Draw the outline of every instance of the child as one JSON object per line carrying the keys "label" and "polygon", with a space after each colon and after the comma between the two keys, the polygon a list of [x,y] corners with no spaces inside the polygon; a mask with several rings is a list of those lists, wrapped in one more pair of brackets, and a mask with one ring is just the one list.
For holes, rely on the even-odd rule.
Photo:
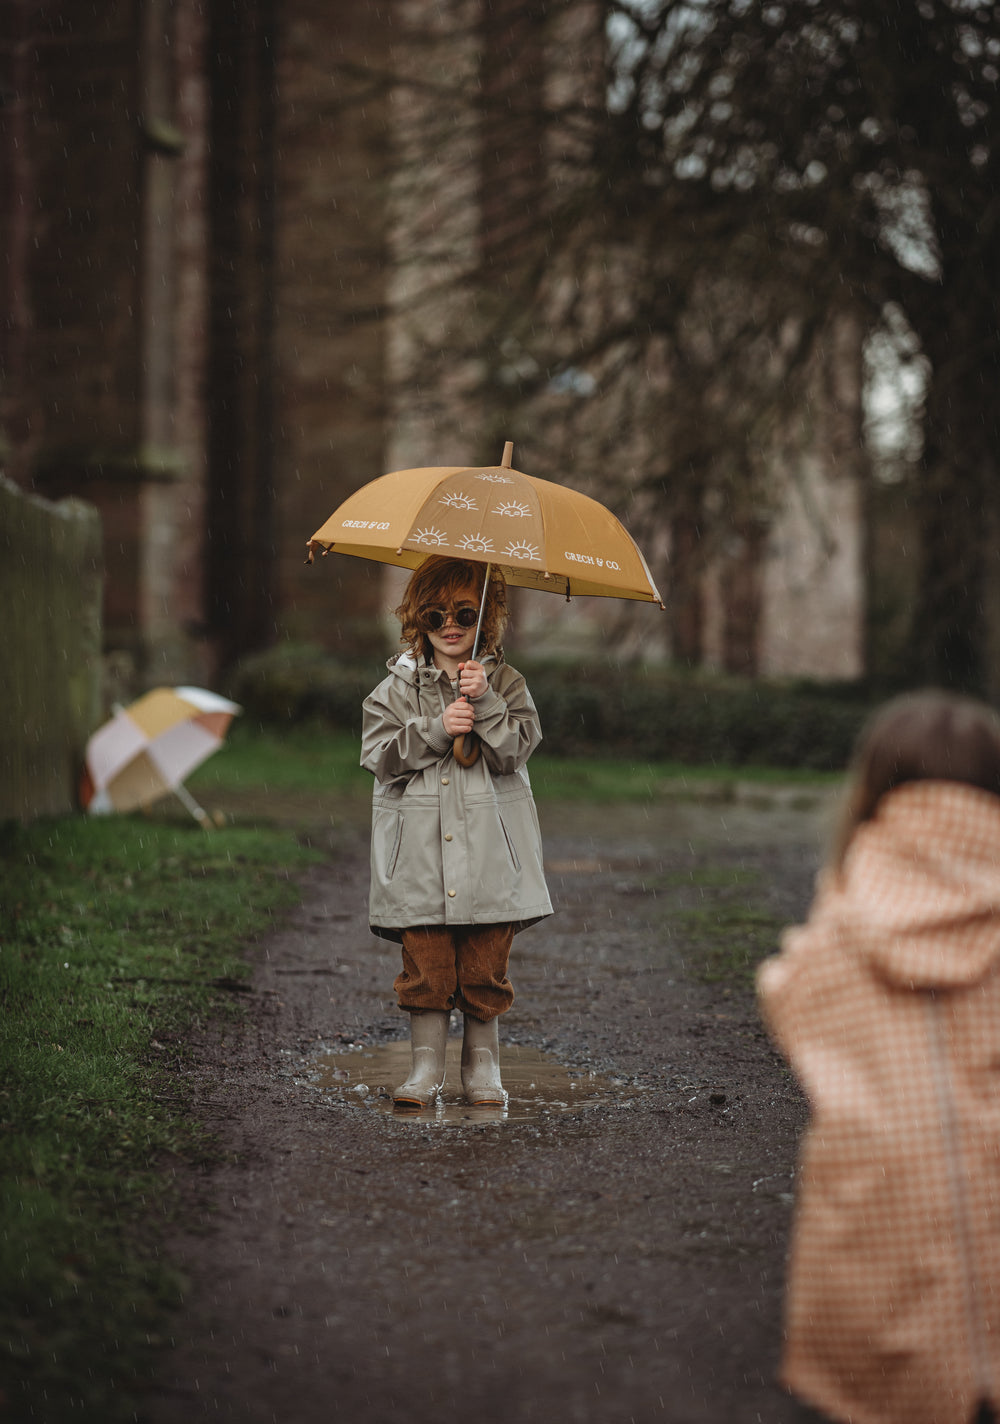
{"label": "child", "polygon": [[[395,982],[399,1006],[409,1012],[413,1070],[392,1096],[399,1107],[428,1107],[444,1082],[446,1041],[451,1008],[458,1006],[465,1016],[461,1082],[469,1103],[500,1106],[507,1100],[500,1079],[497,1018],[510,1008],[514,995],[506,970],[513,934],[552,912],[544,877],[538,822],[525,763],[541,738],[536,712],[523,677],[504,662],[500,641],[507,620],[506,587],[500,570],[492,570],[484,590],[485,565],[432,555],[413,573],[398,612],[406,651],[389,661],[389,674],[364,703],[362,764],[375,775],[371,855],[370,923],[374,934],[401,942],[403,967]],[[478,659],[472,660],[480,603],[485,596]],[[459,751],[467,766],[452,753],[456,738],[463,738]]]}
{"label": "child", "polygon": [[1000,1398],[1000,721],[985,705],[945,693],[925,692],[890,701],[873,720],[855,752],[853,790],[807,925],[785,932],[781,953],[761,966],[758,982],[764,1018],[807,1093],[812,1116],[804,1144],[786,1298],[783,1383],[831,1419],[851,1424],[957,1424],[993,1420]]}

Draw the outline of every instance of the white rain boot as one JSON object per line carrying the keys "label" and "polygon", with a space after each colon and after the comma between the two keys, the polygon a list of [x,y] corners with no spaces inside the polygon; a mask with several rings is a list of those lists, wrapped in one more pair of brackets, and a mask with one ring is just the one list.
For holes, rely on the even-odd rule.
{"label": "white rain boot", "polygon": [[463,1090],[469,1104],[487,1106],[506,1106],[508,1096],[502,1086],[499,1063],[498,1021],[496,1017],[485,1023],[467,1014],[464,1017],[464,1034],[461,1058],[461,1071]]}
{"label": "white rain boot", "polygon": [[394,1104],[412,1107],[427,1107],[434,1101],[445,1080],[446,1047],[450,1015],[448,1011],[427,1011],[410,1013],[410,1034],[412,1054],[412,1066],[408,1079],[392,1093]]}

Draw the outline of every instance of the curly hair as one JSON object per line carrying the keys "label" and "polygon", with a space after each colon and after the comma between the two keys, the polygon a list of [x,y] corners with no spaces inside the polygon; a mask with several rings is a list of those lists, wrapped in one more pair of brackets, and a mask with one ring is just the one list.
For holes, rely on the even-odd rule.
{"label": "curly hair", "polygon": [[[473,588],[477,604],[482,596],[485,567],[481,562],[431,555],[415,570],[408,584],[401,604],[394,610],[401,623],[401,643],[413,653],[431,660],[433,651],[421,619],[421,611],[429,607],[443,607],[451,602],[457,594]],[[501,569],[493,567],[490,572],[478,652],[498,654],[508,619],[506,585]]]}
{"label": "curly hair", "polygon": [[898,696],[877,710],[859,736],[852,760],[853,777],[831,848],[830,863],[839,872],[850,841],[861,824],[873,818],[881,798],[902,784],[923,780],[945,780],[966,784],[1000,796],[1000,718],[989,706],[973,698],[931,689]]}

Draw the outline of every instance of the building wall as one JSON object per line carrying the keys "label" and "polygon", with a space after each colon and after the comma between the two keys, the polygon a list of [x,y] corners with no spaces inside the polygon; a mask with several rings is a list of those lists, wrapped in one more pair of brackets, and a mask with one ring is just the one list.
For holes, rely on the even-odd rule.
{"label": "building wall", "polygon": [[861,494],[857,480],[829,476],[818,458],[803,458],[786,486],[786,499],[767,537],[763,560],[759,671],[766,675],[852,680],[863,675],[865,618]]}
{"label": "building wall", "polygon": [[2,410],[4,468],[19,485],[54,498],[81,492],[101,511],[107,578],[104,605],[105,646],[114,665],[116,694],[163,681],[212,681],[235,656],[286,635],[345,649],[365,641],[381,583],[362,565],[322,574],[304,569],[305,541],[350,488],[384,468],[383,384],[384,188],[370,177],[384,165],[386,91],[361,93],[335,77],[347,58],[377,62],[390,37],[384,12],[372,3],[334,11],[322,3],[225,0],[99,0],[69,12],[53,1],[5,8],[18,31],[0,59],[10,101],[2,107],[2,235],[8,252]]}
{"label": "building wall", "polygon": [[854,318],[840,317],[831,322],[810,376],[810,397],[792,435],[782,446],[776,468],[779,497],[763,551],[760,633],[760,670],[767,674],[850,680],[865,675],[868,589],[866,491],[871,479],[863,436],[862,332]]}
{"label": "building wall", "polygon": [[[189,276],[203,265],[203,254],[177,245],[177,191],[191,205],[204,152],[188,148],[175,116],[178,86],[175,34],[200,11],[196,0],[96,1],[81,8],[48,3],[6,8],[19,22],[16,43],[4,55],[12,103],[5,106],[2,136],[11,281],[7,304],[15,316],[6,342],[3,405],[7,473],[23,487],[53,498],[82,494],[101,512],[106,578],[103,616],[106,648],[116,650],[126,683],[176,679],[204,668],[199,646],[202,484],[194,403],[200,400],[198,337],[203,321]],[[179,388],[187,392],[183,439],[177,417]],[[187,114],[187,136],[200,133],[202,118]]]}
{"label": "building wall", "polygon": [[706,665],[731,673],[836,680],[856,680],[865,673],[868,590],[866,492],[871,480],[862,435],[862,335],[855,320],[839,316],[827,326],[808,375],[805,398],[796,416],[774,442],[768,456],[766,491],[757,508],[730,522],[703,577],[704,604],[703,655]]}
{"label": "building wall", "polygon": [[[584,383],[523,397],[524,351],[503,336],[510,264],[538,257],[547,239],[535,212],[549,186],[587,180],[574,130],[559,131],[529,102],[503,120],[503,93],[518,72],[597,103],[601,86],[599,10],[584,0],[538,42],[544,8],[451,0],[432,9],[414,0],[363,0],[348,9],[313,0],[97,0],[73,9],[47,2],[6,7],[16,39],[0,56],[11,101],[2,108],[3,198],[0,233],[9,251],[1,413],[7,473],[20,485],[54,498],[80,493],[101,511],[106,571],[103,627],[121,693],[169,680],[211,683],[239,655],[285,637],[348,653],[382,650],[399,584],[377,567],[338,556],[306,569],[305,542],[349,491],[388,468],[499,458],[503,440],[514,439],[518,467],[613,496],[665,585],[671,534],[647,494],[633,495],[655,455],[669,477],[669,451],[657,450],[656,381],[634,410],[588,394]],[[861,478],[840,412],[852,412],[850,361],[838,361],[845,387],[813,435],[776,452],[788,485],[783,507],[739,528],[696,592],[690,658],[735,670],[851,676],[860,670],[863,599]],[[670,656],[669,618],[590,599],[568,611],[556,600],[517,600],[522,639],[537,648],[614,646],[627,656]],[[628,292],[600,281],[584,298],[599,318],[622,319]],[[499,108],[484,115],[458,93],[457,76],[479,77]],[[554,305],[578,306],[581,294],[554,275]],[[591,418],[571,427],[565,413],[589,403]],[[417,81],[409,88],[390,87],[392,73]]]}
{"label": "building wall", "polygon": [[[282,6],[277,63],[274,369],[275,558],[272,588],[275,634],[349,653],[370,649],[383,602],[381,571],[359,560],[335,556],[306,568],[306,542],[348,493],[389,468],[385,380],[386,188],[380,180],[390,136],[390,97],[385,73],[392,30],[387,6],[369,0],[333,9],[323,0],[295,0]],[[345,73],[349,62],[371,65],[371,76]]]}

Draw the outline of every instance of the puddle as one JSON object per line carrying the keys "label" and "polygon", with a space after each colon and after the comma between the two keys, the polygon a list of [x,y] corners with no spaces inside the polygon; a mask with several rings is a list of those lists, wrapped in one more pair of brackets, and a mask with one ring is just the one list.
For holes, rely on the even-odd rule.
{"label": "puddle", "polygon": [[569,1070],[555,1058],[541,1051],[517,1045],[501,1045],[501,1072],[508,1099],[505,1107],[471,1107],[462,1096],[460,1069],[461,1038],[448,1039],[445,1086],[436,1104],[424,1110],[396,1110],[390,1092],[408,1077],[411,1061],[409,1040],[397,1041],[348,1052],[329,1052],[313,1057],[309,1082],[322,1092],[364,1104],[399,1121],[411,1121],[425,1125],[432,1122],[445,1125],[513,1121],[538,1121],[565,1115],[577,1115],[599,1106],[613,1105],[635,1097],[641,1089],[598,1074]]}

